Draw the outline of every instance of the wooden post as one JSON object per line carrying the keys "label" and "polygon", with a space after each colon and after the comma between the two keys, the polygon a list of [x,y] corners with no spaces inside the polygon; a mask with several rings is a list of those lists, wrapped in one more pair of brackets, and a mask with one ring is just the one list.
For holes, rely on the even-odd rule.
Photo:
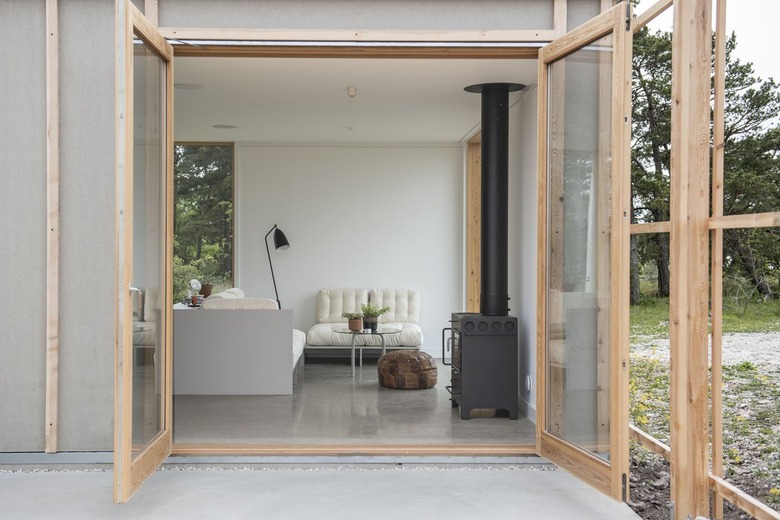
{"label": "wooden post", "polygon": [[58,451],[59,358],[59,270],[60,205],[59,190],[60,185],[59,150],[59,89],[58,0],[46,0],[46,91],[47,113],[47,236],[46,285],[46,333],[45,420],[44,449],[46,453],[54,453]]}
{"label": "wooden post", "polygon": [[144,0],[144,17],[148,19],[152,25],[157,26],[160,24],[158,19],[159,13],[159,9],[158,0]]}
{"label": "wooden post", "polygon": [[480,232],[481,226],[481,135],[477,134],[467,145],[466,226],[466,312],[479,312],[480,306],[480,300],[481,282],[480,278],[481,266],[480,260],[481,240]]}
{"label": "wooden post", "polygon": [[674,21],[672,69],[671,202],[670,234],[671,258],[670,328],[671,340],[671,376],[670,393],[671,415],[671,481],[674,518],[680,520],[709,515],[708,476],[708,329],[709,215],[710,72],[712,44],[711,39],[711,0],[674,1]]}
{"label": "wooden post", "polygon": [[[712,473],[718,477],[723,477],[722,358],[723,241],[723,229],[714,229],[711,233],[712,254],[711,267],[711,416]],[[726,0],[717,0],[716,31],[713,131],[712,217],[723,216],[724,149],[725,139],[724,127],[725,123],[725,73],[726,51]],[[713,517],[717,520],[723,518],[723,498],[716,487],[712,501]]]}

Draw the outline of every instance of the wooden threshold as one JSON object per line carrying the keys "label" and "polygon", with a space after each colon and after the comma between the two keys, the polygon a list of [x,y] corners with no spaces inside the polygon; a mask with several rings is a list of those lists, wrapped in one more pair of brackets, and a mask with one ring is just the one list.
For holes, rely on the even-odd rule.
{"label": "wooden threshold", "polygon": [[182,42],[173,46],[175,57],[227,57],[282,58],[378,58],[413,59],[538,59],[538,46],[510,47],[445,47],[404,46],[326,45],[265,45],[232,45],[193,43]]}
{"label": "wooden threshold", "polygon": [[336,444],[309,445],[303,444],[265,445],[233,444],[173,444],[172,455],[187,456],[353,456],[488,456],[537,456],[535,444],[455,444],[451,445],[395,444],[368,445]]}

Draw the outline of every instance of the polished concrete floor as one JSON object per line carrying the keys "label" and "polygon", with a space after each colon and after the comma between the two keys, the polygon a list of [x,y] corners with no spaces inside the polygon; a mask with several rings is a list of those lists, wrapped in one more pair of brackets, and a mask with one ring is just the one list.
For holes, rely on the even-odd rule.
{"label": "polished concrete floor", "polygon": [[111,471],[45,472],[0,472],[0,519],[53,519],[60,520],[141,519],[148,520],[239,519],[290,520],[297,519],[350,520],[354,519],[391,520],[410,518],[458,520],[535,519],[562,520],[635,520],[639,518],[626,504],[614,501],[565,472],[548,467],[487,466],[449,467],[371,467],[346,465],[326,468],[299,468],[284,466],[276,469],[162,470],[155,472],[127,504],[112,504],[112,475]]}
{"label": "polished concrete floor", "polygon": [[395,390],[379,387],[375,361],[364,361],[364,367],[358,367],[353,381],[349,361],[333,362],[308,360],[291,396],[174,396],[174,442],[180,444],[509,444],[534,444],[535,425],[524,416],[517,420],[487,415],[462,421],[458,409],[452,407],[445,385],[449,385],[450,376],[449,367],[439,363],[436,388],[424,390]]}
{"label": "polished concrete floor", "polygon": [[[44,471],[0,465],[0,519],[108,519],[121,518],[166,520],[207,518],[234,519],[352,519],[395,520],[403,517],[456,520],[520,518],[598,520],[638,520],[627,504],[616,502],[539,457],[496,457],[493,463],[484,457],[393,457],[359,456],[319,457],[211,457],[173,456],[156,471],[127,504],[116,505],[112,503],[113,479],[111,470],[52,471],[47,463]],[[533,444],[534,426],[527,418],[484,417],[461,420],[457,409],[453,409],[444,386],[449,383],[449,368],[439,365],[439,381],[435,389],[415,391],[390,390],[378,387],[375,363],[359,368],[354,382],[348,363],[308,363],[292,396],[176,396],[174,406],[174,434],[176,443],[231,444],[382,444],[412,443],[417,444]]]}

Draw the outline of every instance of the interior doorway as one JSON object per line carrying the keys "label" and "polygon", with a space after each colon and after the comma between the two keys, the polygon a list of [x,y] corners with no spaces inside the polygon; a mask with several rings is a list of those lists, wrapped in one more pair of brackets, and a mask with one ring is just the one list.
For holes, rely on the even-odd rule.
{"label": "interior doorway", "polygon": [[[302,143],[307,146],[413,146],[434,143],[458,147],[464,159],[467,141],[479,131],[479,98],[462,92],[464,86],[493,81],[511,81],[531,85],[524,93],[528,100],[535,100],[536,62],[526,57],[530,49],[516,49],[515,57],[507,57],[505,48],[500,59],[491,59],[489,48],[478,59],[430,57],[407,59],[387,57],[357,60],[326,58],[239,58],[181,57],[176,63],[176,84],[184,87],[177,90],[175,140],[191,142],[224,141],[229,134],[237,144],[237,222],[240,227],[242,147],[257,141],[285,148]],[[339,451],[347,443],[353,451],[394,453],[416,447],[432,452],[474,454],[499,451],[516,454],[535,453],[535,428],[527,413],[520,422],[488,417],[461,421],[450,406],[445,388],[449,379],[448,368],[440,363],[439,389],[424,396],[410,392],[395,392],[392,401],[381,400],[377,392],[375,366],[366,365],[355,383],[338,375],[342,365],[309,361],[301,390],[294,390],[292,396],[235,396],[203,399],[192,396],[174,397],[174,453],[197,451],[201,453],[253,449],[258,452]],[[265,86],[274,98],[270,104],[285,108],[287,102],[279,97],[284,93],[304,108],[300,112],[319,114],[320,123],[294,122],[294,111],[286,110],[286,117],[266,108],[265,116],[237,124],[224,118],[227,111],[202,110],[213,120],[197,122],[191,99],[207,93],[206,81],[188,75],[190,70],[215,73],[223,84],[237,86],[239,93],[247,82]],[[426,329],[424,349],[441,358],[438,336],[452,310],[465,310],[463,271],[465,173],[462,167],[452,182],[458,185],[459,199],[451,201],[453,216],[459,221],[451,231],[460,236],[456,258],[449,261],[459,272],[458,298],[424,310],[437,318]],[[439,110],[438,116],[402,120],[404,115],[425,112],[437,95],[427,78],[435,78],[441,83],[446,76],[450,79],[448,97],[459,98],[464,107]],[[267,296],[267,280],[237,259],[236,283],[258,296]],[[360,79],[390,68],[390,77],[404,77],[408,82],[387,90],[383,97]],[[300,76],[309,78],[315,92],[328,92],[327,81],[317,79],[341,76],[330,90],[335,103],[303,92]],[[286,298],[301,317],[294,325],[305,330],[311,309],[304,295],[296,307],[296,298]],[[526,339],[526,370],[533,366],[534,344]],[[353,110],[353,124],[344,124],[341,116],[332,110]],[[245,67],[253,60],[263,63],[254,73],[242,72],[235,66]],[[237,237],[236,256],[250,248]],[[255,125],[256,134],[241,134],[237,128]],[[318,418],[321,428],[307,424],[307,414]],[[372,109],[361,115],[354,115],[361,102]],[[230,427],[231,416],[247,421],[241,426]],[[529,308],[527,323],[535,322],[535,308]],[[349,99],[349,86],[357,86],[356,99]],[[392,116],[392,123],[375,115],[383,112]],[[510,268],[519,271],[517,252]],[[535,113],[527,125],[535,132]],[[310,285],[311,299],[320,286]],[[444,136],[436,137],[437,128],[447,130]],[[383,430],[381,419],[383,413],[389,418]],[[371,129],[365,124],[371,120],[380,122]],[[444,120],[427,126],[416,122]],[[525,164],[536,165],[526,152]],[[533,338],[533,331],[526,331],[527,338]],[[194,106],[207,107],[200,100]],[[527,148],[535,154],[533,142]],[[406,103],[409,108],[393,109]],[[535,226],[534,216],[527,224]],[[517,105],[520,95],[511,101]],[[527,394],[527,403],[535,401]]]}

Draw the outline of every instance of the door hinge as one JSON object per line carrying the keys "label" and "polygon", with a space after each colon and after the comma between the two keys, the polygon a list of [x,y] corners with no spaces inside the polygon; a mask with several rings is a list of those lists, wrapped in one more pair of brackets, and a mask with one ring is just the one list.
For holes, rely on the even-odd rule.
{"label": "door hinge", "polygon": [[630,32],[631,30],[631,2],[626,1],[626,32]]}
{"label": "door hinge", "polygon": [[623,472],[622,477],[622,502],[627,502],[627,474]]}

